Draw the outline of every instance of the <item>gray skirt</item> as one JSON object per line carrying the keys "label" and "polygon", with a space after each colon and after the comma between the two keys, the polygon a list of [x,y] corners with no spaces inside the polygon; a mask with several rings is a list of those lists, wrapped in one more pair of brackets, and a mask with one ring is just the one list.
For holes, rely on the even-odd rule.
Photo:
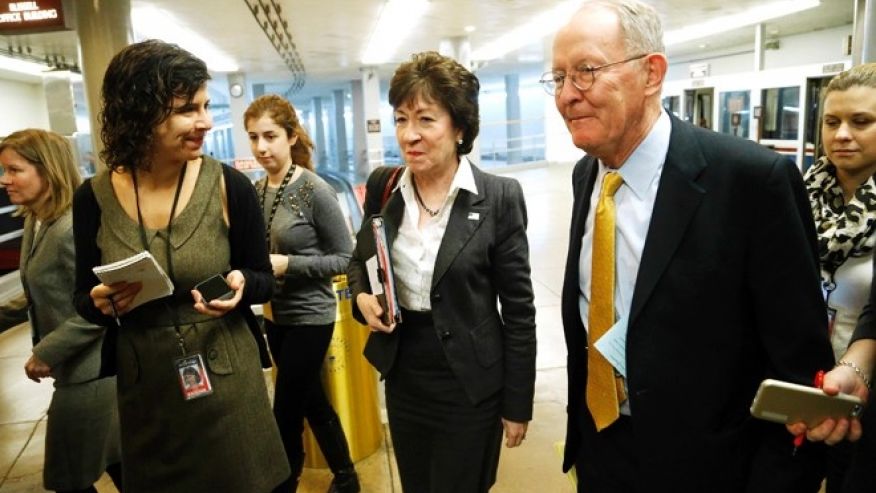
{"label": "gray skirt", "polygon": [[88,382],[56,387],[48,411],[45,445],[45,460],[43,472],[44,487],[49,490],[59,491],[84,489],[96,482],[109,465],[120,462],[119,437],[119,425],[116,400],[116,378],[105,378]]}

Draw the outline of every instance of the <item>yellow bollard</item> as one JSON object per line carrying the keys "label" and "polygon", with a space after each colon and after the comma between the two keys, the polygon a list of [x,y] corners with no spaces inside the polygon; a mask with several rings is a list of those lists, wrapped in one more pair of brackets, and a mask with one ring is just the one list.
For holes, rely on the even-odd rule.
{"label": "yellow bollard", "polygon": [[[353,318],[351,310],[351,296],[345,274],[334,278],[333,287],[337,297],[337,313],[334,333],[328,349],[323,367],[322,378],[326,393],[339,417],[348,441],[352,460],[357,462],[378,450],[383,440],[377,390],[377,373],[362,354],[370,330]],[[312,468],[326,468],[327,464],[309,427],[306,424],[304,436],[305,466]]]}

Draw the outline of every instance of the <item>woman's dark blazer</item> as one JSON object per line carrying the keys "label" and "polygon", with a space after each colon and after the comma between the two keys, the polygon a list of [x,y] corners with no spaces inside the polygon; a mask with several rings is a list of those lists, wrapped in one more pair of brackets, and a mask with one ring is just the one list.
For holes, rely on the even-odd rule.
{"label": "woman's dark blazer", "polygon": [[[460,189],[451,210],[449,221],[436,258],[430,296],[435,329],[450,366],[472,403],[478,403],[497,392],[502,391],[502,417],[517,422],[531,421],[534,390],[536,345],[534,300],[530,276],[529,251],[526,233],[527,218],[522,189],[515,179],[487,174],[471,165],[478,194]],[[365,225],[371,215],[379,211],[384,217],[388,243],[392,245],[402,220],[405,203],[399,190],[394,191],[381,212],[378,202],[391,168],[379,168],[370,175],[366,191]],[[392,370],[397,351],[399,332],[405,330],[403,323],[392,333],[371,332],[364,354],[385,378]],[[359,293],[370,292],[361,245],[355,248],[348,270],[348,278],[354,300]],[[363,324],[364,320],[354,301],[353,314]]]}

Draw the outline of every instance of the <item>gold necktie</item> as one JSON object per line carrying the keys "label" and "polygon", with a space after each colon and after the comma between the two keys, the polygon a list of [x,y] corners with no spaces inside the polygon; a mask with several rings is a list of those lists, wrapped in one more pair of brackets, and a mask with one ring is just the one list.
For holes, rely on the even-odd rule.
{"label": "gold necktie", "polygon": [[615,322],[614,296],[615,288],[615,210],[614,195],[623,182],[621,176],[615,172],[605,174],[595,216],[592,250],[591,288],[588,323],[588,365],[586,401],[598,431],[612,424],[619,417],[619,404],[624,398],[622,381],[615,377],[614,368],[594,346],[595,342],[605,334]]}

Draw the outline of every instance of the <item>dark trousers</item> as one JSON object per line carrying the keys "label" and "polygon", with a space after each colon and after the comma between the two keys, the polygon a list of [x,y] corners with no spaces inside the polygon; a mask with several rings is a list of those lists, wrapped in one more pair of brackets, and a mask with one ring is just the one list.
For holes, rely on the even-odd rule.
{"label": "dark trousers", "polygon": [[860,440],[852,445],[851,459],[844,482],[843,493],[873,493],[876,489],[876,406],[871,396],[871,401],[866,408],[862,417],[863,436]]}
{"label": "dark trousers", "polygon": [[[116,488],[120,493],[124,492],[121,471],[121,463],[115,463],[107,467],[106,471],[112,480]],[[96,488],[93,485],[86,488],[78,490],[70,490],[60,491],[57,493],[98,493]]]}
{"label": "dark trousers", "polygon": [[[635,455],[635,447],[631,419],[627,416],[621,415],[617,421],[597,434],[595,439],[597,443],[590,447],[580,447],[576,463],[578,482],[577,493],[634,493],[636,489],[634,482],[638,468],[634,459]],[[593,426],[582,421],[581,426]],[[593,453],[596,449],[600,453]]]}
{"label": "dark trousers", "polygon": [[827,449],[827,462],[826,493],[841,493],[846,479],[846,475],[852,455],[853,447],[852,443],[847,441],[843,441]]}
{"label": "dark trousers", "polygon": [[486,493],[495,481],[501,444],[502,430],[500,415],[501,396],[497,395],[473,405],[450,369],[429,314],[403,311],[403,323],[396,328],[401,338],[396,362],[386,379],[386,398],[390,432],[403,491],[407,493]]}
{"label": "dark trousers", "polygon": [[[338,426],[338,417],[327,398],[321,381],[320,374],[324,358],[334,330],[334,323],[323,325],[302,325],[288,326],[275,324],[268,320],[264,320],[269,346],[277,368],[274,403],[273,410],[292,471],[291,477],[294,481],[300,476],[304,461],[304,452],[302,439],[303,421],[306,418],[313,429],[324,427]],[[331,461],[330,454],[325,453],[327,460]]]}

